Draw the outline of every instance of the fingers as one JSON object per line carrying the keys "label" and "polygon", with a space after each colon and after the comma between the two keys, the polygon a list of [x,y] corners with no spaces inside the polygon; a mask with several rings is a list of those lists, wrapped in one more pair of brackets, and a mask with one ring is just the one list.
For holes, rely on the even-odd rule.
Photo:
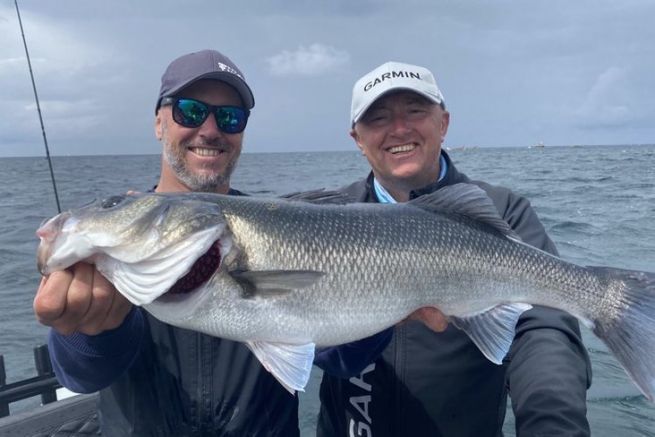
{"label": "fingers", "polygon": [[107,315],[103,328],[103,330],[114,329],[118,327],[122,324],[126,317],[129,313],[132,307],[132,305],[123,295],[118,292],[116,292],[113,299],[111,308]]}
{"label": "fingers", "polygon": [[64,335],[68,335],[74,332],[79,332],[89,335],[95,335],[106,330],[119,327],[131,309],[131,304],[91,265],[84,263],[77,263],[69,270],[61,272],[55,272],[48,277],[42,279],[34,301],[34,311],[39,322],[52,328]]}
{"label": "fingers", "polygon": [[89,310],[92,300],[92,287],[95,268],[87,263],[79,263],[73,266],[73,277],[67,292],[65,312],[51,325],[60,332],[67,335],[75,331]]}
{"label": "fingers", "polygon": [[96,335],[106,330],[117,328],[123,321],[131,308],[132,304],[120,294],[101,274],[96,271],[94,276],[91,305],[83,318],[77,328],[78,331],[88,335]]}
{"label": "fingers", "polygon": [[33,303],[33,308],[38,321],[43,324],[50,326],[55,321],[62,315],[66,308],[67,292],[72,281],[73,275],[71,271],[59,271],[53,273],[47,277],[42,278]]}
{"label": "fingers", "polygon": [[77,327],[78,331],[88,335],[95,335],[102,332],[107,318],[111,310],[113,302],[117,293],[115,291],[112,285],[99,273],[95,272],[91,286],[90,301],[87,310],[81,319]]}
{"label": "fingers", "polygon": [[417,320],[422,322],[429,328],[436,332],[442,332],[446,330],[448,325],[448,319],[442,312],[435,308],[431,307],[425,307],[417,310],[406,319]]}

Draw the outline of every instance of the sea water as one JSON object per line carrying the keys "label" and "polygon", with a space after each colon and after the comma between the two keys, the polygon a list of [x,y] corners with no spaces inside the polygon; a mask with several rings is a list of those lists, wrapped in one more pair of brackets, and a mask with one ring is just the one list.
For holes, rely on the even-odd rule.
{"label": "sea water", "polygon": [[[466,148],[448,152],[459,169],[471,178],[509,187],[530,200],[564,259],[584,265],[602,265],[650,271],[655,271],[655,146],[617,146],[600,147]],[[32,348],[45,342],[47,329],[36,322],[32,310],[32,302],[39,280],[34,257],[38,241],[34,233],[43,220],[57,213],[47,161],[43,158],[1,158],[0,163],[0,345],[0,354],[4,355],[7,371],[7,383],[35,376]],[[233,186],[254,195],[275,195],[324,187],[335,188],[366,176],[369,165],[357,152],[310,152],[298,153],[244,154],[233,177]],[[601,342],[584,328],[583,335],[591,357],[593,369],[593,384],[588,393],[588,416],[594,437],[637,436],[655,436],[655,406],[645,400]],[[159,155],[130,156],[53,157],[53,166],[62,209],[79,206],[92,200],[128,190],[147,191],[157,182],[159,169]],[[316,368],[306,392],[301,395],[300,422],[303,436],[313,436],[318,406],[317,394],[320,372]],[[11,404],[12,413],[34,408],[38,399]],[[504,429],[507,436],[514,436],[513,421],[510,413]]]}

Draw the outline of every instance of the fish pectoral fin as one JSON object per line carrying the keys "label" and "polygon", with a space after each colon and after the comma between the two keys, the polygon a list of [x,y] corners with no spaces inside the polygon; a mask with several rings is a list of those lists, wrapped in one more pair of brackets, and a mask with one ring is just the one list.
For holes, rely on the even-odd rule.
{"label": "fish pectoral fin", "polygon": [[519,318],[523,312],[532,308],[531,304],[517,303],[500,305],[492,308],[483,312],[464,317],[451,317],[450,319],[456,327],[463,330],[480,350],[488,359],[496,364],[502,364],[503,358],[507,355],[515,335],[515,329]]}
{"label": "fish pectoral fin", "polygon": [[230,273],[235,280],[243,287],[244,293],[244,297],[248,298],[253,297],[258,297],[277,296],[285,294],[295,289],[301,289],[309,287],[315,284],[324,274],[323,272],[305,270],[291,271],[274,270],[270,271],[234,271]]}
{"label": "fish pectoral fin", "polygon": [[302,345],[292,344],[261,342],[247,342],[246,344],[258,359],[265,369],[269,371],[292,395],[297,391],[303,391],[309,379],[314,359],[315,343],[300,344]]}

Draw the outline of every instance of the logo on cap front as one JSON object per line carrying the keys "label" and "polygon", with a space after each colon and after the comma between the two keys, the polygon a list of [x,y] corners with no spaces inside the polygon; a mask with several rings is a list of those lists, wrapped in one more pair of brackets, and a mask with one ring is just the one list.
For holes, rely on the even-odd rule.
{"label": "logo on cap front", "polygon": [[364,91],[369,91],[370,89],[386,80],[390,80],[393,78],[411,78],[421,80],[420,74],[418,72],[404,71],[391,71],[383,74],[373,80],[366,83],[364,87]]}
{"label": "logo on cap front", "polygon": [[233,68],[221,62],[218,62],[218,67],[221,71],[225,71],[235,75],[242,79],[243,79],[239,73]]}

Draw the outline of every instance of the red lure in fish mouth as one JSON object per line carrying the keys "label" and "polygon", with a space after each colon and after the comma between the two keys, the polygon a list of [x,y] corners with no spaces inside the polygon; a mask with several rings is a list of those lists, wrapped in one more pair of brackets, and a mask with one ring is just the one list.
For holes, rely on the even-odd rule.
{"label": "red lure in fish mouth", "polygon": [[196,260],[188,273],[177,281],[166,294],[170,293],[177,294],[182,294],[191,292],[206,282],[214,273],[219,267],[221,260],[219,241],[216,241],[203,255]]}

